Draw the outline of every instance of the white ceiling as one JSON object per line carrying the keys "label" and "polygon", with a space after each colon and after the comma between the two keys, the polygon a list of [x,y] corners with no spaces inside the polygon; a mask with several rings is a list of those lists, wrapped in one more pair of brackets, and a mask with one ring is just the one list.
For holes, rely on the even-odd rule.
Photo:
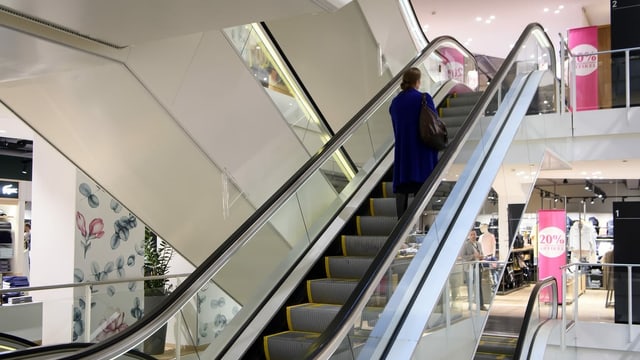
{"label": "white ceiling", "polygon": [[[559,32],[565,36],[568,29],[594,25],[605,25],[610,23],[609,0],[514,0],[505,2],[501,0],[484,0],[480,2],[441,0],[411,0],[419,22],[429,40],[442,35],[453,36],[475,54],[479,54],[505,58],[510,49],[510,45],[514,43],[522,31],[529,23],[536,22],[544,27],[555,46],[560,41]],[[491,16],[495,17],[489,25],[483,22]],[[558,14],[554,13],[562,4],[563,8]],[[476,17],[481,17],[484,21],[478,22]],[[550,9],[545,13],[544,8]]]}

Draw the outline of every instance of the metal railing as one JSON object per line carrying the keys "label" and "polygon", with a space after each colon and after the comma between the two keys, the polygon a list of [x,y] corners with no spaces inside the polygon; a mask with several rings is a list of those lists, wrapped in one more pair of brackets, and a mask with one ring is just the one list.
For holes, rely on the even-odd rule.
{"label": "metal railing", "polygon": [[[86,304],[92,304],[94,298],[92,289],[97,286],[132,283],[137,282],[142,282],[152,280],[176,280],[176,285],[180,283],[179,279],[183,279],[191,275],[187,273],[177,274],[128,278],[115,280],[93,281],[89,281],[78,283],[66,283],[53,285],[20,287],[4,288],[0,289],[0,297],[6,294],[11,294],[20,293],[16,296],[31,296],[32,298],[30,302],[35,303],[41,302],[45,303],[47,301],[39,301],[37,295],[32,293],[42,292],[41,291],[83,289],[83,298]],[[91,325],[90,323],[92,306],[84,306],[82,317],[86,320],[84,326],[89,330]],[[95,341],[90,331],[85,331],[82,341],[89,342]],[[12,306],[7,306],[7,311],[11,311]],[[1,325],[0,332],[6,331]]]}
{"label": "metal railing", "polygon": [[[628,337],[626,342],[630,343],[634,340],[633,307],[633,278],[634,268],[640,268],[640,264],[591,263],[571,263],[562,267],[562,314],[561,318],[562,324],[561,346],[563,350],[566,348],[567,340],[567,332],[579,321],[579,302],[581,291],[582,276],[588,275],[585,271],[586,268],[596,267],[602,269],[602,279],[609,277],[606,281],[607,284],[601,283],[602,286],[606,288],[605,300],[603,304],[604,307],[610,307],[611,303],[610,299],[614,292],[613,283],[616,278],[619,284],[626,283],[626,287],[621,285],[618,286],[619,289],[625,289],[627,293],[627,298],[626,315],[627,319],[626,324]],[[567,293],[569,279],[573,279],[571,295]],[[572,311],[569,312],[568,304],[572,305]],[[624,314],[624,309],[618,309]],[[569,318],[571,313],[574,318]]]}
{"label": "metal railing", "polygon": [[[561,36],[560,47],[560,57],[562,61],[567,63],[567,69],[568,73],[565,77],[565,66],[561,67],[561,79],[562,83],[561,90],[561,97],[568,106],[568,110],[573,113],[581,110],[577,108],[577,91],[576,82],[578,63],[588,62],[596,65],[600,68],[601,56],[607,56],[602,66],[612,66],[611,55],[619,55],[618,58],[624,58],[624,93],[625,97],[624,106],[627,110],[632,106],[631,101],[631,71],[630,62],[632,59],[631,53],[636,52],[635,57],[640,56],[640,47],[584,53],[572,53],[567,44]],[[571,89],[568,100],[566,97],[566,88]],[[599,78],[599,82],[607,80]],[[598,89],[590,89],[594,92]]]}

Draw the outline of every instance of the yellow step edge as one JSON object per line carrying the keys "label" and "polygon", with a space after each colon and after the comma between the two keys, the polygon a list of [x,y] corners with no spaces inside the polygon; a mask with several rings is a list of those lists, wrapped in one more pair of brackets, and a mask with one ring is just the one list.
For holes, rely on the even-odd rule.
{"label": "yellow step edge", "polygon": [[325,258],[325,270],[328,278],[330,278],[332,277],[330,271],[330,263],[329,258],[327,255]]}
{"label": "yellow step edge", "polygon": [[356,220],[357,232],[358,235],[362,235],[361,226],[361,220],[360,216],[356,216]]}
{"label": "yellow step edge", "polygon": [[293,327],[291,317],[291,307],[287,307],[286,310],[286,315],[287,325],[289,330],[293,330]]}
{"label": "yellow step edge", "polygon": [[370,212],[371,216],[375,216],[374,205],[374,199],[372,198],[369,199],[370,205]]}
{"label": "yellow step edge", "polygon": [[386,182],[382,182],[382,189],[383,197],[387,198],[387,189]]}
{"label": "yellow step edge", "polygon": [[307,293],[309,300],[310,303],[314,302],[313,301],[311,291],[311,280],[307,280]]}
{"label": "yellow step edge", "polygon": [[343,235],[341,237],[341,243],[343,256],[348,256],[347,253],[346,241],[346,237],[347,236]]}

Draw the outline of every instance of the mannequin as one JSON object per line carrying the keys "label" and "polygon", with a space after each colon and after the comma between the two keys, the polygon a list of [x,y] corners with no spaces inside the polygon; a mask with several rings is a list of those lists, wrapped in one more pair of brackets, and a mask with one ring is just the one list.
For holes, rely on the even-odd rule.
{"label": "mannequin", "polygon": [[496,241],[495,237],[492,233],[488,231],[488,224],[484,223],[480,225],[480,230],[481,234],[480,238],[480,242],[482,246],[483,255],[485,256],[485,259],[489,257],[493,258],[495,261],[496,247]]}
{"label": "mannequin", "polygon": [[[488,231],[488,224],[484,223],[480,225],[480,229],[481,235],[479,239],[482,249],[482,253],[484,257],[484,260],[491,261],[496,261],[496,238],[492,233]],[[497,274],[495,270],[496,264],[494,263],[489,265],[490,271],[490,277],[492,286],[497,286],[499,280]]]}
{"label": "mannequin", "polygon": [[597,236],[593,227],[590,222],[578,220],[573,223],[570,229],[569,236],[569,248],[571,251],[571,262],[585,262],[594,263],[597,261],[596,254],[596,243],[595,241]]}

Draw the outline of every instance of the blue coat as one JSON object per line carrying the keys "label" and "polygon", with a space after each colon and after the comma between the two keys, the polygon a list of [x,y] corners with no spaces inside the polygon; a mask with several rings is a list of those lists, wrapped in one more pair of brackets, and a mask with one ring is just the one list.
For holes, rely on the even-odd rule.
{"label": "blue coat", "polygon": [[[432,172],[438,161],[438,151],[423,144],[419,138],[418,129],[418,120],[421,107],[422,93],[413,87],[401,92],[392,100],[389,111],[391,116],[395,139],[395,156],[393,174],[393,192],[416,192]],[[432,98],[427,92],[427,104],[435,111],[435,106]]]}

